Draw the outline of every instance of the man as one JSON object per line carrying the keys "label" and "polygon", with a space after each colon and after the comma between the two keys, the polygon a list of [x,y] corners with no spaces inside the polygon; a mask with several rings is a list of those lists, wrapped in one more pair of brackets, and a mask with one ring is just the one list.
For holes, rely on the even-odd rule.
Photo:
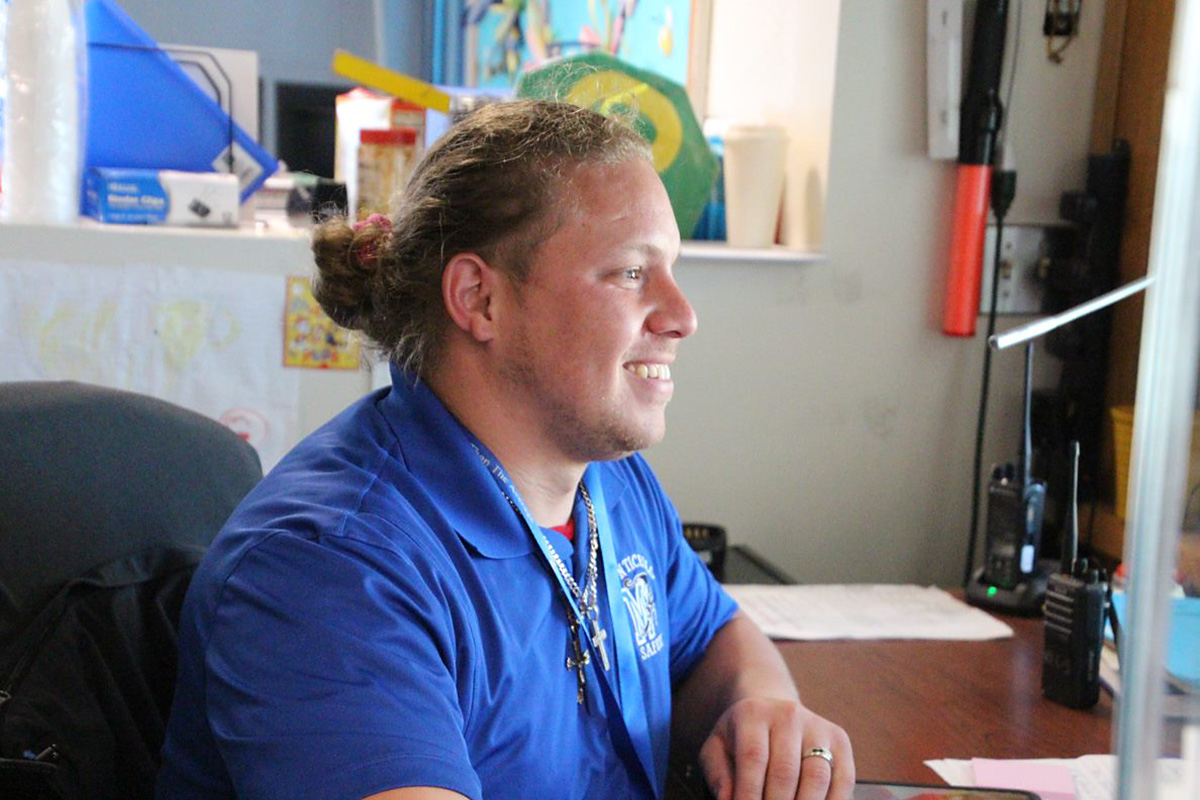
{"label": "man", "polygon": [[189,592],[180,631],[180,679],[164,751],[161,796],[453,798],[655,797],[663,792],[669,747],[698,756],[709,785],[720,798],[849,798],[855,771],[845,732],[803,708],[776,649],[736,608],[681,538],[679,520],[638,451],[662,439],[677,345],[697,328],[695,315],[672,275],[680,239],[667,196],[638,134],[590,111],[555,103],[516,102],[489,106],[460,122],[424,157],[393,220],[375,217],[353,228],[334,223],[316,233],[317,296],[334,319],[371,337],[393,361],[393,388],[368,396],[300,444],[244,501],[213,545]]}

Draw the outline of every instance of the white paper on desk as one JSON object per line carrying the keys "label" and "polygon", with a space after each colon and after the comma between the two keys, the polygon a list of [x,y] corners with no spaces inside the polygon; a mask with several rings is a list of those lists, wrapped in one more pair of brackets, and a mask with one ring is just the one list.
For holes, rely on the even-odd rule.
{"label": "white paper on desk", "polygon": [[[1083,756],[1073,759],[1058,759],[1010,760],[1015,769],[1024,764],[1064,765],[1070,768],[1074,778],[1076,800],[1114,800],[1116,789],[1116,755],[1097,754]],[[974,778],[971,761],[956,759],[927,760],[924,763],[950,785],[965,787],[974,786]],[[1165,792],[1164,797],[1176,797],[1171,791],[1182,783],[1183,765],[1180,759],[1163,758],[1158,761],[1159,788]],[[1010,788],[1003,786],[993,786],[992,788]]]}
{"label": "white paper on desk", "polygon": [[832,639],[905,639],[982,640],[1012,637],[1012,628],[984,612],[970,606],[938,588],[896,584],[843,584],[839,585],[768,586],[760,585],[725,585],[725,589],[738,603],[743,611],[770,637],[778,639],[815,640]]}

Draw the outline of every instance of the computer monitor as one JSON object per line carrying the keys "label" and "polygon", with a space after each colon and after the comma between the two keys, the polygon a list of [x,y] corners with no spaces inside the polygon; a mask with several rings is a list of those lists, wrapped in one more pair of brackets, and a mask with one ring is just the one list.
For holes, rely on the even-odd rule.
{"label": "computer monitor", "polygon": [[276,88],[276,155],[287,164],[291,172],[306,172],[333,179],[336,142],[336,96],[350,90],[350,86],[285,82],[278,82]]}

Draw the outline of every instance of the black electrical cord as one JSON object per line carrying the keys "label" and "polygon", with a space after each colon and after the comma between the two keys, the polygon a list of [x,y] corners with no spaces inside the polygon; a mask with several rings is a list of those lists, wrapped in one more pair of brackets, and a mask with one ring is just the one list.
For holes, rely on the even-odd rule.
{"label": "black electrical cord", "polygon": [[[985,357],[982,380],[981,399],[977,425],[974,461],[971,522],[963,581],[964,588],[968,583],[973,571],[979,519],[979,500],[981,485],[981,468],[982,452],[990,378],[991,351],[985,338]],[[995,328],[1000,256],[1002,244],[1003,222],[1015,195],[1016,175],[1015,170],[1001,168],[993,172],[990,196],[991,205],[997,221],[994,265],[991,295],[992,299],[988,320],[988,339],[993,334]],[[1007,135],[1012,112],[1012,103],[1021,39],[1023,0],[1016,0],[1016,25],[1011,29],[1013,41],[1007,89],[1005,95],[1001,128],[997,133],[1002,136]]]}
{"label": "black electrical cord", "polygon": [[1023,0],[1016,0],[1016,15],[1011,53],[1008,87],[1005,91],[1004,103],[1005,115],[1005,130],[1010,129],[1013,108],[1012,101],[1015,79],[1020,52]]}
{"label": "black electrical cord", "polygon": [[990,381],[990,372],[992,353],[988,341],[995,331],[1004,221],[1015,195],[1016,171],[1009,169],[1000,169],[993,172],[990,195],[990,200],[997,223],[996,228],[990,303],[987,332],[984,342],[985,350],[979,411],[977,422],[974,456],[970,533],[963,582],[964,588],[970,580],[975,558],[980,502],[982,454]]}

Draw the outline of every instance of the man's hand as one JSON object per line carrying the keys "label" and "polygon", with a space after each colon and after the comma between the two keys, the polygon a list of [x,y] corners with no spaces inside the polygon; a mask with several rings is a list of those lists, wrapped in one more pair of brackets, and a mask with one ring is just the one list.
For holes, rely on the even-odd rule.
{"label": "man's hand", "polygon": [[790,674],[779,652],[748,617],[739,611],[714,636],[705,655],[677,692],[680,699],[675,705],[673,724],[673,746],[683,758],[698,758],[708,783],[719,800],[850,800],[855,780],[853,754],[847,734],[841,728],[808,710],[801,702]]}
{"label": "man's hand", "polygon": [[[699,761],[710,788],[719,800],[826,800],[850,800],[855,780],[854,760],[848,736],[841,728],[809,711],[796,700],[746,698],[733,704],[721,715],[699,753]],[[832,762],[819,755],[804,755],[816,747],[832,752]]]}

